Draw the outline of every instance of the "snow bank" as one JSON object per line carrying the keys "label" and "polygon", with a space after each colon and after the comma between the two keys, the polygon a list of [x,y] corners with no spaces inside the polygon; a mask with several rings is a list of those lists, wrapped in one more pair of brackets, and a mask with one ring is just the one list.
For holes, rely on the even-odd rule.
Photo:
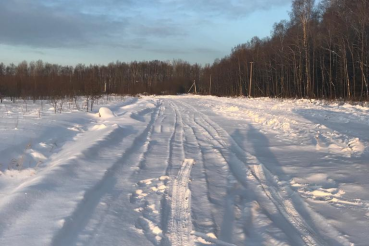
{"label": "snow bank", "polygon": [[99,110],[99,117],[106,119],[107,119],[115,117],[111,110],[110,109],[105,107],[101,107]]}

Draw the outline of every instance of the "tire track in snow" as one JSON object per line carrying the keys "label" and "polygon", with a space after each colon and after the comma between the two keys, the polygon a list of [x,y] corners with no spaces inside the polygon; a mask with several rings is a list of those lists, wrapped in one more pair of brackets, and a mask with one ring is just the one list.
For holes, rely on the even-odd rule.
{"label": "tire track in snow", "polygon": [[[215,148],[219,150],[223,158],[229,166],[229,168],[233,175],[244,188],[247,188],[249,182],[246,177],[249,172],[244,162],[241,161],[242,157],[240,158],[227,148],[227,144],[219,134],[212,134],[210,126],[205,126],[199,123],[198,114],[196,118],[194,113],[193,125],[198,125],[192,128],[196,131],[196,135],[203,135],[207,136],[207,139],[203,140],[206,143],[212,143]],[[230,178],[227,186],[228,191],[228,195],[225,199],[225,206],[226,210],[224,216],[224,220],[222,224],[222,230],[220,234],[222,240],[229,241],[233,238],[233,230],[232,230],[234,219],[234,213],[233,209],[238,205],[234,203],[235,196],[234,191],[236,190],[231,187],[232,183]],[[285,228],[289,228],[289,223],[285,221],[279,219],[277,225],[282,224],[281,229]],[[296,244],[296,243],[301,242],[301,238],[294,236],[291,240],[292,240],[292,244]],[[180,102],[183,106],[191,109],[192,107],[184,103]],[[196,108],[192,110],[187,110],[190,112],[197,112]],[[291,237],[290,233],[285,233],[286,235]],[[202,131],[197,130],[202,128]],[[227,222],[232,222],[231,225]],[[232,209],[233,205],[235,207]],[[300,234],[296,232],[296,234]],[[293,232],[293,226],[292,229]]]}
{"label": "tire track in snow", "polygon": [[[170,211],[168,221],[166,236],[166,240],[163,241],[164,245],[193,245],[192,237],[190,234],[192,230],[191,203],[191,201],[185,201],[187,204],[186,212],[181,204],[184,201],[182,196],[187,192],[187,199],[191,199],[191,193],[188,188],[189,174],[188,170],[189,166],[192,170],[192,165],[188,165],[185,160],[182,164],[177,176],[172,179],[170,190],[171,197],[166,197],[169,201]],[[189,158],[198,159],[197,155],[193,153],[193,144],[188,142],[188,138],[182,116],[176,104],[172,102],[172,105],[179,117],[179,134],[178,139],[180,144],[177,146],[177,150],[183,158]],[[188,173],[187,188],[180,185],[179,181],[183,175],[183,173]],[[175,158],[179,163],[178,157],[176,158],[172,154],[172,162]],[[173,172],[176,169],[172,169]]]}
{"label": "tire track in snow", "polygon": [[[155,131],[151,132],[149,136],[150,140],[151,140],[148,145],[145,154],[140,160],[140,168],[139,172],[145,171],[147,162],[151,165],[147,167],[147,172],[150,172],[150,175],[154,175],[153,170],[148,170],[152,167],[153,168],[161,169],[154,172],[158,172],[158,176],[165,175],[169,175],[169,171],[172,167],[174,163],[180,163],[184,160],[183,139],[183,132],[179,117],[174,108],[170,108],[169,106],[165,106],[166,102],[162,102],[160,109],[158,121],[154,127]],[[169,116],[163,112],[168,111],[171,109],[174,111],[174,117],[167,117]],[[158,132],[159,126],[161,130]],[[174,147],[174,142],[177,142]],[[165,168],[162,167],[165,165]]]}
{"label": "tire track in snow", "polygon": [[[160,205],[161,217],[160,228],[163,232],[159,234],[151,230],[159,225],[155,218],[151,218],[151,214],[143,213],[143,217],[139,219],[139,226],[144,232],[147,238],[156,245],[160,244],[160,240],[160,236],[164,235],[164,239],[162,240],[161,244],[176,245],[183,245],[186,243],[192,246],[190,236],[192,221],[191,221],[190,205],[187,200],[182,197],[187,194],[187,199],[190,199],[190,189],[183,189],[184,185],[179,181],[184,173],[188,172],[187,167],[180,170],[177,178],[173,177],[170,187],[169,193],[161,199]],[[164,171],[163,166],[166,173],[172,172],[172,166],[178,162],[182,162],[184,158],[183,133],[184,135],[182,117],[175,105],[170,102],[164,102],[165,108],[169,113],[174,112],[174,117],[168,117],[160,110],[158,122],[154,127],[157,130],[159,125],[172,130],[171,132],[153,132],[150,137],[153,144],[146,153],[142,161],[147,168],[141,169],[133,176],[147,179],[149,174],[153,177],[160,176],[160,170]],[[177,218],[179,225],[173,223],[173,218]],[[162,153],[168,153],[164,157]],[[151,203],[156,201],[145,201]],[[168,125],[173,127],[166,127]]]}
{"label": "tire track in snow", "polygon": [[[140,156],[139,161],[137,166],[138,170],[135,171],[138,172],[146,167],[145,161],[146,163],[147,156],[152,144],[152,136],[155,130],[156,130],[156,126],[162,126],[162,123],[165,118],[165,115],[163,118],[163,111],[162,104],[161,100],[158,104],[158,108],[156,114],[155,119],[153,123],[150,127],[150,129],[148,132],[147,136],[145,136],[145,140],[142,138],[143,141],[145,141],[144,146],[143,144],[144,149],[141,155]],[[155,125],[156,121],[158,121],[157,124],[156,123]]]}
{"label": "tire track in snow", "polygon": [[[269,170],[253,156],[238,145],[238,143],[221,128],[213,122],[206,116],[199,112],[204,117],[200,118],[209,125],[205,128],[208,130],[210,125],[219,137],[222,134],[227,135],[236,151],[237,157],[241,160],[243,153],[246,160],[256,160],[255,165],[247,165],[250,172],[249,179],[249,185],[253,184],[254,188],[252,190],[259,190],[259,192],[255,192],[254,196],[269,218],[277,225],[283,225],[278,227],[292,240],[291,244],[296,244],[299,240],[299,233],[303,244],[308,245],[325,245],[329,244],[338,245],[349,245],[349,242],[344,238],[318,214],[312,211],[300,197],[294,193],[292,189],[286,185],[282,188]],[[276,208],[279,216],[276,216],[275,210]],[[262,193],[265,197],[260,196]],[[259,187],[263,188],[260,191]],[[321,234],[323,231],[325,235]],[[269,208],[274,207],[274,209]]]}
{"label": "tire track in snow", "polygon": [[[199,170],[192,172],[197,175],[193,177],[193,182],[191,182],[191,186],[196,193],[193,197],[193,203],[192,211],[194,220],[193,222],[197,231],[215,235],[220,235],[222,240],[230,242],[232,239],[233,226],[226,225],[225,220],[229,221],[233,221],[234,216],[233,199],[235,199],[235,191],[233,187],[234,181],[233,177],[228,171],[227,162],[220,152],[218,147],[211,143],[208,138],[204,137],[207,133],[196,126],[195,118],[193,111],[182,105],[182,113],[186,116],[185,125],[187,141],[185,142],[191,144],[192,156],[198,161],[196,167]],[[207,188],[202,192],[204,186]],[[204,185],[200,183],[204,180]],[[199,153],[196,155],[192,154]]]}
{"label": "tire track in snow", "polygon": [[[311,210],[301,198],[296,194],[292,190],[288,185],[282,187],[277,184],[278,182],[270,171],[261,163],[257,160],[257,165],[252,165],[249,167],[252,175],[263,188],[264,193],[268,195],[273,195],[268,197],[275,205],[281,214],[286,218],[289,223],[297,228],[300,232],[304,232],[302,238],[307,245],[310,242],[314,242],[314,240],[321,245],[331,244],[336,245],[348,245],[350,244],[342,235],[326,222],[326,220],[318,214]],[[236,148],[237,152],[241,152],[244,151],[232,137],[223,129],[213,122],[205,115],[199,112],[203,117],[201,118],[208,124],[220,135],[228,136],[230,140]],[[257,159],[246,151],[245,152],[246,158],[250,157],[253,159]],[[258,170],[256,173],[254,169]],[[325,234],[321,234],[322,231]],[[292,198],[290,197],[292,193]]]}
{"label": "tire track in snow", "polygon": [[[181,131],[178,132],[177,126],[178,115],[176,115],[175,109],[171,107],[165,102],[163,102],[160,108],[158,119],[153,128],[156,129],[149,135],[150,141],[147,146],[145,154],[140,159],[140,169],[130,177],[136,181],[143,179],[147,180],[148,177],[155,178],[166,174],[173,162],[173,148],[172,144],[174,140],[174,136],[179,134],[182,135]],[[148,239],[156,245],[160,242],[160,237],[167,232],[168,226],[168,217],[170,213],[165,197],[163,196],[160,200],[160,209],[161,213],[160,215],[161,221],[157,221],[157,219],[153,219],[149,213],[143,213],[143,217],[140,218],[137,226],[142,229]],[[151,230],[158,225],[163,232],[158,234]],[[183,147],[178,151],[183,155]],[[173,117],[168,117],[173,111],[174,113]],[[144,223],[150,224],[150,226],[142,225]],[[159,129],[164,129],[164,131],[156,131]],[[165,115],[165,111],[169,112]],[[180,145],[184,144],[181,141]],[[183,161],[182,157],[181,161]]]}
{"label": "tire track in snow", "polygon": [[[215,234],[219,236],[222,241],[231,242],[233,238],[235,217],[235,211],[236,207],[235,200],[238,195],[244,196],[245,190],[241,191],[235,185],[235,179],[231,173],[224,174],[218,177],[214,180],[209,180],[208,176],[216,176],[221,175],[223,167],[228,167],[228,162],[224,154],[225,148],[213,143],[214,139],[207,131],[208,130],[204,128],[197,122],[194,111],[188,110],[188,107],[182,104],[188,111],[191,116],[189,121],[187,124],[192,131],[193,136],[196,138],[198,149],[201,150],[207,186],[207,194],[210,204],[215,200],[219,201],[213,205],[218,205],[216,210],[216,215],[212,215],[213,227],[215,230]],[[210,155],[215,154],[219,158],[215,159],[207,158],[205,160],[203,152],[207,149],[211,149],[215,153],[210,153]],[[225,187],[226,191],[225,193],[213,195],[214,191]],[[211,171],[212,166],[216,166],[214,174],[208,175],[207,173]],[[219,183],[224,180],[225,184],[219,185]],[[215,197],[219,199],[210,199],[211,197]],[[216,163],[220,163],[217,167]],[[215,190],[213,186],[217,187]]]}
{"label": "tire track in snow", "polygon": [[[183,142],[184,134],[182,117],[176,105],[169,100],[168,103],[172,109],[175,115],[174,120],[173,131],[169,141],[169,154],[166,167],[165,174],[167,176],[174,177],[174,164],[179,163],[186,158],[185,157]],[[166,235],[168,232],[169,222],[169,218],[171,211],[171,205],[168,196],[163,196],[161,203],[161,229],[163,230],[163,234]]]}
{"label": "tire track in snow", "polygon": [[169,225],[165,240],[164,245],[173,246],[190,246],[194,245],[193,238],[191,234],[192,230],[191,205],[191,192],[188,185],[190,177],[191,169],[195,162],[193,159],[185,159],[177,176],[172,182],[171,187],[172,187],[171,196],[171,211],[169,219]]}
{"label": "tire track in snow", "polygon": [[[192,122],[191,126],[198,126],[196,127],[192,127],[195,135],[198,136],[206,136],[206,138],[201,141],[204,145],[212,145],[215,150],[219,152],[219,157],[224,161],[231,171],[227,180],[227,193],[224,197],[223,207],[225,211],[223,216],[223,220],[221,223],[221,227],[219,234],[220,239],[229,242],[236,239],[234,234],[238,232],[238,238],[240,233],[247,235],[246,231],[243,227],[243,220],[237,221],[234,214],[239,211],[241,212],[245,210],[246,205],[242,201],[246,199],[247,194],[248,181],[243,179],[243,175],[248,172],[243,163],[225,148],[223,146],[228,145],[223,140],[220,135],[215,136],[210,132],[208,128],[201,125],[193,113]],[[242,184],[242,188],[236,186],[234,177]],[[236,203],[236,198],[241,199],[241,204]],[[239,165],[229,165],[229,162],[237,163]]]}
{"label": "tire track in snow", "polygon": [[[251,160],[256,161],[252,166],[262,165],[257,162],[255,157],[245,151],[236,143],[232,137],[227,134],[224,130],[219,127],[218,129],[214,128],[215,123],[209,123],[210,120],[204,115],[191,106],[183,102],[183,104],[194,109],[194,111],[198,113],[198,125],[204,129],[214,139],[224,148],[222,152],[226,149],[224,156],[228,161],[230,168],[238,181],[246,188],[252,184],[253,188],[248,190],[255,190],[261,182],[252,170],[250,169],[250,165],[241,160]],[[282,230],[289,239],[290,243],[293,245],[315,245],[318,243],[311,237],[312,231],[307,225],[303,224],[304,218],[298,218],[297,222],[295,217],[292,217],[285,212],[286,208],[283,206],[278,206],[281,201],[275,201],[265,189],[259,190],[259,193],[254,192],[254,196],[262,207],[267,216]],[[223,139],[226,135],[231,143],[231,150],[227,152],[227,145]],[[288,207],[287,209],[293,212],[295,216],[297,214],[292,207]],[[256,183],[250,182],[254,177],[257,182]],[[324,245],[321,241],[320,245]]]}
{"label": "tire track in snow", "polygon": [[[213,132],[211,131],[212,127],[210,124],[204,125],[200,124],[199,119],[193,121],[208,134],[210,143],[212,141],[214,145],[218,147],[221,152],[224,159],[226,159],[230,169],[234,176],[246,190],[250,183],[247,178],[249,171],[246,167],[248,165],[242,161],[240,161],[244,158],[249,160],[250,158],[242,152],[237,153],[242,155],[240,157],[231,151],[227,150],[227,145],[220,134],[219,135],[217,131]],[[285,232],[286,236],[289,237],[290,241],[293,245],[302,245],[302,240],[299,233],[294,229],[284,217],[280,217],[278,213],[270,212],[264,209],[268,216],[281,230]],[[232,231],[229,226],[226,220],[223,226],[223,230],[221,234],[223,240],[230,240]],[[226,207],[229,215],[224,217],[229,222],[233,221],[233,216],[230,209],[233,204],[233,201],[229,199],[226,199]],[[187,107],[193,108],[195,112],[200,113],[191,106],[182,102]],[[273,205],[268,203],[269,207],[273,207]],[[230,198],[234,196],[229,195]]]}
{"label": "tire track in snow", "polygon": [[[191,158],[196,159],[197,164],[195,166],[193,171],[196,175],[191,178],[196,180],[191,183],[191,187],[194,188],[193,205],[191,210],[194,220],[190,223],[194,223],[197,228],[199,225],[195,222],[198,221],[204,224],[200,226],[203,229],[207,232],[213,233],[215,230],[214,222],[212,212],[213,212],[212,203],[208,200],[210,196],[207,191],[202,195],[202,185],[199,185],[201,181],[199,179],[204,179],[204,174],[203,157],[199,143],[193,130],[190,126],[188,115],[179,109],[175,102],[171,102],[171,107],[175,110],[176,116],[176,130],[173,136],[174,137],[171,142],[172,150],[171,152],[172,156],[176,161],[172,160],[174,163],[178,161],[178,156],[186,156],[186,158]],[[173,228],[173,222],[167,219],[168,223],[167,228],[167,232],[177,230]],[[197,218],[197,213],[202,210],[203,211],[210,212],[210,215],[204,217],[202,214],[200,218]],[[172,185],[171,188],[170,194],[181,194],[176,192],[176,185]],[[169,210],[171,210],[178,206],[178,204],[173,203]],[[208,181],[204,182],[205,187],[208,187]],[[176,228],[182,230],[191,231],[188,229]],[[181,198],[177,198],[176,201],[181,200]],[[199,173],[203,177],[199,178]],[[169,215],[174,212],[169,211]],[[184,233],[181,230],[179,234]],[[182,118],[182,113],[185,118]],[[197,185],[193,186],[195,182]],[[210,218],[210,221],[206,221]]]}
{"label": "tire track in snow", "polygon": [[[116,127],[102,138],[100,136],[95,136],[96,142],[82,150],[83,151],[77,154],[74,151],[75,148],[79,148],[78,143],[71,146],[56,154],[50,161],[55,163],[41,172],[51,172],[48,176],[44,177],[44,179],[48,180],[48,187],[41,187],[37,181],[39,177],[30,180],[15,189],[13,193],[16,193],[24,187],[26,188],[18,195],[4,207],[1,208],[0,213],[3,222],[7,221],[5,226],[1,223],[0,238],[0,242],[4,238],[3,234],[12,232],[8,230],[17,230],[11,227],[17,225],[18,220],[25,220],[24,218],[28,216],[27,212],[31,210],[35,210],[38,205],[38,202],[44,199],[49,199],[49,192],[60,188],[63,184],[58,179],[54,179],[51,177],[57,173],[57,175],[74,174],[75,169],[79,168],[78,164],[77,157],[81,159],[81,163],[86,162],[86,156],[95,157],[100,149],[105,149],[105,151],[121,142],[121,138],[116,138],[117,135],[127,136],[130,134],[124,131],[124,128]],[[17,218],[7,219],[7,214],[13,214],[7,211],[12,211],[16,207],[17,209]],[[89,132],[81,136],[83,142],[83,137],[90,137]],[[91,134],[96,134],[96,132],[92,132]],[[33,188],[37,186],[37,190]],[[21,195],[25,193],[27,196]],[[64,165],[65,162],[69,165]],[[57,168],[56,171],[52,169]],[[50,216],[47,214],[43,216]],[[34,226],[32,229],[36,229]]]}
{"label": "tire track in snow", "polygon": [[183,120],[181,115],[179,112],[178,108],[172,101],[169,102],[175,114],[175,117],[174,130],[170,140],[170,151],[167,169],[166,170],[166,175],[171,176],[173,176],[173,164],[176,163],[180,163],[180,161],[185,159],[184,148],[183,143],[184,135],[183,124]]}
{"label": "tire track in snow", "polygon": [[[292,245],[324,245],[328,244],[341,245],[347,245],[350,243],[343,237],[319,215],[312,211],[297,194],[293,194],[292,199],[288,193],[290,188],[286,186],[287,192],[281,188],[277,183],[271,181],[274,179],[269,170],[266,169],[265,166],[258,162],[255,157],[250,154],[240,147],[236,141],[223,129],[213,122],[205,115],[190,105],[181,101],[180,103],[189,108],[198,115],[198,124],[217,142],[222,150],[230,148],[232,152],[230,153],[234,157],[229,159],[230,168],[237,179],[246,188],[248,183],[253,185],[255,188],[262,187],[262,192],[255,193],[255,197],[263,208],[264,211],[268,216],[286,234]],[[245,176],[241,175],[233,168],[236,159],[238,163],[236,169],[240,169]],[[252,160],[254,165],[241,161],[243,160]],[[223,139],[228,139],[232,145],[228,146]],[[306,220],[303,216],[307,216],[310,220]],[[246,165],[249,170],[243,170]],[[247,173],[249,173],[249,178],[245,178]],[[269,207],[274,207],[273,211]],[[319,223],[315,223],[316,219]],[[242,163],[244,167],[240,166]]]}
{"label": "tire track in snow", "polygon": [[[127,162],[132,156],[139,154],[139,156],[145,153],[141,150],[147,145],[147,137],[153,129],[153,126],[158,117],[158,106],[152,113],[150,121],[142,133],[132,139],[132,145],[126,149],[124,153],[120,157],[106,172],[103,178],[92,188],[85,193],[84,198],[74,211],[71,216],[66,219],[64,225],[53,238],[52,245],[73,245],[78,239],[78,237],[88,223],[93,214],[95,209],[104,195],[110,192],[115,187],[117,177],[116,176],[119,171]],[[121,136],[123,141],[124,142],[129,140]],[[116,149],[120,149],[119,145]]]}

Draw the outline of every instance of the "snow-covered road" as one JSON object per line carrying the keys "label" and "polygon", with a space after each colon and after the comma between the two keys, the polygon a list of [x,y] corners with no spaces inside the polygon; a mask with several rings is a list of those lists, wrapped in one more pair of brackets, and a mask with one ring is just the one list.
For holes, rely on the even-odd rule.
{"label": "snow-covered road", "polygon": [[[366,245],[369,240],[369,111],[368,107],[332,104],[326,105],[319,101],[258,99],[239,99],[193,96],[165,96],[161,97],[128,98],[125,102],[109,103],[105,106],[111,109],[115,116],[98,118],[97,114],[73,112],[47,118],[43,121],[32,119],[22,128],[22,123],[15,129],[0,129],[1,139],[16,139],[12,143],[0,142],[0,163],[11,163],[0,167],[0,245],[167,245]],[[48,146],[56,139],[63,139],[55,149]],[[24,159],[29,160],[28,167],[24,165]],[[31,137],[25,132],[36,132]],[[9,152],[10,148],[18,151]]]}

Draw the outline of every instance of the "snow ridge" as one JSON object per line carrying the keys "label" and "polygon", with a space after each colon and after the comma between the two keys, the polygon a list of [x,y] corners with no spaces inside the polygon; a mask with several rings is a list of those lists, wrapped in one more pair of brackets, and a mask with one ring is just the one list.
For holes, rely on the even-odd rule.
{"label": "snow ridge", "polygon": [[192,235],[191,234],[192,230],[191,211],[191,191],[188,185],[190,177],[191,169],[195,162],[193,159],[185,159],[177,176],[173,181],[171,187],[171,193],[168,199],[172,202],[170,204],[171,208],[170,212],[168,230],[166,237],[164,240],[164,245],[181,246],[190,246],[194,244]]}

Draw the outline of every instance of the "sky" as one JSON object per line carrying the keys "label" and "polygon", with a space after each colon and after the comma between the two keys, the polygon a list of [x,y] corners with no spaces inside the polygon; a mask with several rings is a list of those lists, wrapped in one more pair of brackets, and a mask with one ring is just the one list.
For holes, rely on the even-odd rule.
{"label": "sky", "polygon": [[228,55],[233,47],[246,42],[256,35],[262,38],[270,35],[274,23],[288,18],[292,0],[0,0],[0,61],[7,64],[38,60],[65,65],[75,65],[79,63],[90,64],[107,64],[118,60],[123,62],[157,60],[170,61],[174,59],[181,59],[193,63],[206,64]]}

